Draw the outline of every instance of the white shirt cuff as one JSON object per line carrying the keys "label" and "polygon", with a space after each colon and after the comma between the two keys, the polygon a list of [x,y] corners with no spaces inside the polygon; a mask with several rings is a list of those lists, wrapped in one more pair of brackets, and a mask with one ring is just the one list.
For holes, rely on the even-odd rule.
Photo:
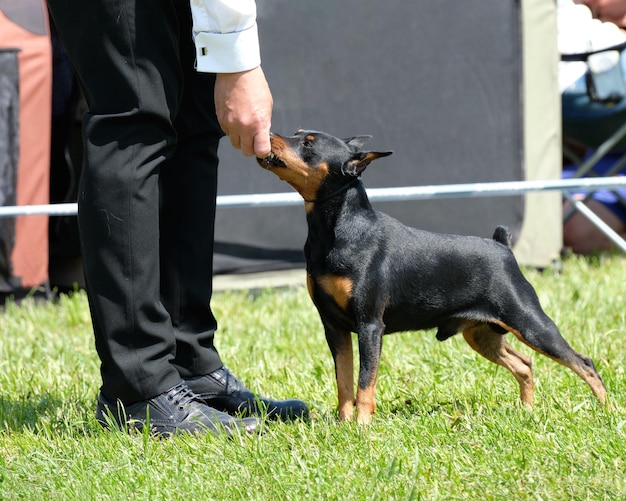
{"label": "white shirt cuff", "polygon": [[193,34],[196,47],[196,68],[198,72],[219,73],[234,73],[252,69],[260,66],[260,52],[257,25],[255,24],[251,27],[242,31],[230,33],[220,33],[202,32]]}

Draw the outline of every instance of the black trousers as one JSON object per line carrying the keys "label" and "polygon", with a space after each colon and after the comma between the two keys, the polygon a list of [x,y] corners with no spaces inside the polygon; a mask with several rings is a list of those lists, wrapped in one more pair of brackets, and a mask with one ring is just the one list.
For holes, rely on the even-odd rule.
{"label": "black trousers", "polygon": [[84,162],[79,191],[79,225],[86,282],[98,355],[101,361],[102,391],[106,397],[129,403],[150,398],[174,386],[181,378],[209,373],[223,365],[213,344],[216,322],[209,305],[212,291],[212,265],[219,137],[223,135],[216,119],[213,92],[215,75],[196,73],[189,0],[48,0],[50,12],[83,89],[89,109],[83,120]]}

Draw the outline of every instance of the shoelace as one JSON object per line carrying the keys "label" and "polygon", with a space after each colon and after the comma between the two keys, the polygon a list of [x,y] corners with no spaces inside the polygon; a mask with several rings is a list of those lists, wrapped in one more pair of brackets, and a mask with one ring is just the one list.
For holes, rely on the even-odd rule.
{"label": "shoelace", "polygon": [[246,388],[241,381],[233,374],[227,369],[225,369],[226,375],[224,385],[224,390],[228,393],[240,392]]}
{"label": "shoelace", "polygon": [[171,390],[167,397],[169,401],[173,401],[176,406],[181,410],[188,404],[193,401],[197,400],[197,395],[184,383],[180,383]]}

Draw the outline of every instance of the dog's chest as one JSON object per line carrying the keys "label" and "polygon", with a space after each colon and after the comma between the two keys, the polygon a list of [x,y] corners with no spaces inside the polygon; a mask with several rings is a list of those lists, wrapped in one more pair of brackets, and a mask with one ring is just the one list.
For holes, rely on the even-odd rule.
{"label": "dog's chest", "polygon": [[348,304],[352,297],[353,285],[352,281],[348,277],[331,274],[328,274],[316,277],[310,277],[311,284],[310,288],[313,292],[313,299],[321,293],[329,297],[343,310],[347,310]]}

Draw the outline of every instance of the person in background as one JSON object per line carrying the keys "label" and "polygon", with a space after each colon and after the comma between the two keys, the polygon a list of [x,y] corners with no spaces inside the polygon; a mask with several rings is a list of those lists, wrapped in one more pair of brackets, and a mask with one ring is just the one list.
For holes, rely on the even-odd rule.
{"label": "person in background", "polygon": [[[565,221],[563,229],[564,246],[572,249],[575,253],[584,255],[611,249],[614,245],[612,241],[583,215],[574,211],[572,216]],[[601,190],[595,192],[585,202],[592,211],[597,215],[621,237],[626,239],[626,189],[620,189],[615,191]],[[622,29],[626,24],[626,0],[577,0],[573,3],[586,5],[594,18],[607,23],[613,23]],[[604,156],[594,168],[595,172],[601,175],[609,170],[625,152],[617,151]],[[598,23],[586,31],[577,26],[572,28],[576,36],[586,35],[599,37],[602,27]],[[569,177],[575,172],[576,166],[565,165],[563,177]],[[584,147],[582,148],[569,138],[564,139],[578,149],[580,154],[585,155]],[[575,198],[584,199],[588,193],[583,192],[575,194]],[[565,210],[570,211],[570,205],[566,202]],[[622,53],[622,67],[624,67],[624,57]],[[566,9],[566,2],[561,2]],[[584,47],[579,52],[585,52]],[[624,170],[619,175],[625,175]],[[584,44],[585,40],[578,40]],[[616,31],[615,27],[609,26]]]}
{"label": "person in background", "polygon": [[224,365],[213,343],[217,323],[211,311],[213,235],[217,189],[218,142],[225,133],[243,155],[265,157],[270,151],[269,135],[273,100],[261,66],[254,0],[48,0],[49,11],[83,90],[89,110],[83,119],[84,161],[78,196],[78,220],[86,284],[102,378],[96,413],[101,424],[143,427],[148,423],[156,434],[211,431],[229,433],[235,428],[253,432],[259,427],[258,414],[284,419],[308,417],[307,405],[299,400],[274,400],[258,396],[246,388]]}
{"label": "person in background", "polygon": [[[597,252],[611,250],[614,246],[613,241],[602,232],[583,215],[575,211],[563,224],[563,242],[564,246],[571,249],[575,254],[588,255]],[[584,202],[587,206],[622,238],[626,239],[626,196],[626,189],[619,189],[615,192],[606,190],[595,191],[590,198]],[[596,166],[595,171],[600,173],[610,167],[623,153],[615,155],[606,155]],[[574,197],[581,200],[585,198],[588,193],[582,192],[573,195]],[[563,171],[565,177],[575,169],[567,169]],[[564,209],[570,211],[570,204],[566,203]]]}
{"label": "person in background", "polygon": [[626,26],[626,0],[575,0],[575,3],[586,5],[591,10],[593,17],[605,22],[611,22],[621,27]]}

